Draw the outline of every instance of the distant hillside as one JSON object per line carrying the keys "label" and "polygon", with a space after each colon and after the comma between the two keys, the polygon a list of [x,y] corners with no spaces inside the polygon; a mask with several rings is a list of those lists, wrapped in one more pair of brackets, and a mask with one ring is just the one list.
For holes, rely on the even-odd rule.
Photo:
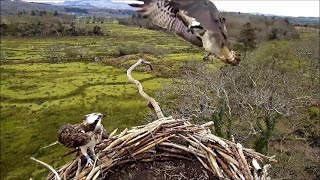
{"label": "distant hillside", "polygon": [[[129,16],[133,14],[134,10],[129,6],[125,3],[115,2],[110,1],[112,0],[82,0],[68,1],[61,3],[30,3],[20,0],[13,0],[15,1],[7,0],[0,0],[1,6],[1,15],[14,15],[22,11],[26,11],[28,12],[32,10],[45,11],[51,12],[58,11],[59,13],[63,13],[81,15],[89,15],[114,17]],[[266,17],[267,19],[278,18],[284,18],[288,19],[288,22],[292,24],[307,25],[319,25],[319,17],[288,17],[272,15],[263,15],[255,12],[255,15]],[[254,14],[241,13],[227,12],[220,12],[223,16],[227,15],[227,21],[231,17],[240,22],[249,22],[250,16],[254,16]]]}
{"label": "distant hillside", "polygon": [[60,12],[65,12],[64,7],[51,5],[50,4],[40,3],[32,3],[26,2],[19,0],[12,1],[8,0],[2,0],[0,1],[1,5],[1,15],[14,15],[18,13],[20,11],[29,11],[33,10],[44,11],[53,12],[56,10]]}
{"label": "distant hillside", "polygon": [[[110,1],[112,0],[76,0],[74,1],[68,1],[61,3],[53,3],[56,5],[70,6],[83,7],[94,7],[98,8],[117,9],[133,9],[125,3],[115,2]],[[271,14],[252,13],[250,14],[258,15],[262,16],[261,15],[272,18],[272,17],[283,18],[288,18],[290,23],[294,24],[298,24],[305,25],[305,24],[310,25],[319,24],[319,17],[291,17],[279,16]]]}
{"label": "distant hillside", "polygon": [[307,25],[319,25],[320,21],[320,18],[318,17],[298,17],[284,16],[280,16],[272,14],[268,14],[254,13],[256,15],[264,16],[270,18],[275,18],[288,19],[288,22],[292,24]]}
{"label": "distant hillside", "polygon": [[[52,12],[57,11],[60,13],[74,14],[79,15],[84,15],[89,14],[99,16],[111,16],[115,17],[132,15],[133,11],[134,10],[130,10],[121,8],[122,9],[118,9],[115,7],[122,7],[123,3],[117,3],[121,5],[118,6],[114,3],[110,1],[111,2],[109,8],[106,7],[108,6],[102,6],[105,8],[98,8],[87,3],[91,2],[91,1],[80,3],[79,1],[69,2],[71,3],[66,2],[66,5],[62,4],[56,3],[58,4],[38,3],[26,2],[21,0],[17,0],[13,1],[9,0],[2,0],[0,1],[1,5],[1,15],[15,15],[19,12],[25,11],[29,12],[33,10]],[[104,5],[108,4],[108,0]]]}
{"label": "distant hillside", "polygon": [[316,25],[316,23],[319,27],[320,21],[319,17],[295,17],[297,18],[292,17],[288,17],[290,23],[294,24],[307,25]]}
{"label": "distant hillside", "polygon": [[246,23],[250,23],[250,24],[254,30],[257,40],[261,42],[264,41],[275,38],[276,39],[286,39],[297,38],[298,34],[295,29],[290,23],[288,19],[280,16],[273,16],[257,15],[246,13],[224,12],[222,12],[221,15],[226,18],[226,23],[229,35],[231,40],[237,40],[233,38],[239,37],[240,30],[243,28]]}
{"label": "distant hillside", "polygon": [[110,0],[77,0],[75,1],[66,1],[62,3],[54,3],[57,5],[69,6],[86,7],[107,8],[108,9],[134,9],[128,5],[129,4],[118,2],[113,2]]}

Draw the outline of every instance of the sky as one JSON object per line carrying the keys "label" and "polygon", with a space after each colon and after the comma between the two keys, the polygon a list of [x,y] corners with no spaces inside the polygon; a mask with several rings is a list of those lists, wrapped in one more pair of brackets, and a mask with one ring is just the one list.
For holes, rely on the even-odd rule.
{"label": "sky", "polygon": [[[213,1],[219,10],[250,13],[255,13],[270,14],[286,16],[295,16],[293,17],[302,16],[306,16],[319,17],[319,0],[213,0]],[[63,2],[64,0],[25,0],[31,2]],[[128,1],[126,0],[113,0],[116,1]],[[73,0],[66,0],[64,1],[75,1]]]}

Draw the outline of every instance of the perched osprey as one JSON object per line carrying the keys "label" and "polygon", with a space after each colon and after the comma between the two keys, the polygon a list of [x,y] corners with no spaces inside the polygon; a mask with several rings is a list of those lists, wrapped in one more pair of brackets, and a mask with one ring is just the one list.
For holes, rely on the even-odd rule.
{"label": "perched osprey", "polygon": [[93,113],[84,116],[84,120],[81,124],[77,124],[73,125],[69,124],[63,125],[59,130],[58,134],[59,138],[59,142],[69,148],[80,148],[81,151],[87,160],[87,165],[93,165],[93,161],[89,156],[87,153],[87,149],[89,148],[95,160],[96,156],[94,150],[96,144],[103,138],[107,138],[106,133],[101,123],[102,119],[106,116],[104,114],[98,113]]}
{"label": "perched osprey", "polygon": [[128,4],[131,6],[140,8],[138,11],[143,13],[144,17],[149,18],[153,23],[178,35],[195,45],[204,48],[208,53],[205,57],[206,60],[211,54],[222,60],[223,62],[235,65],[239,64],[240,58],[236,55],[234,51],[230,50],[230,44],[227,39],[227,30],[225,24],[225,19],[219,16],[219,12],[215,5],[209,0],[137,0],[136,3]]}

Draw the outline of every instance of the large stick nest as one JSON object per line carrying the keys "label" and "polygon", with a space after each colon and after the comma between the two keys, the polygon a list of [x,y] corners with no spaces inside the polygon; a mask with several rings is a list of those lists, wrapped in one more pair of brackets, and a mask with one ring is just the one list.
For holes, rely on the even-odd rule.
{"label": "large stick nest", "polygon": [[[109,138],[104,140],[98,144],[95,149],[99,159],[93,167],[85,167],[85,160],[81,160],[81,155],[57,170],[58,175],[65,179],[106,179],[106,174],[116,167],[123,166],[129,163],[141,161],[152,161],[182,159],[187,160],[191,158],[197,159],[207,171],[222,179],[268,179],[268,164],[260,168],[257,161],[263,162],[265,160],[273,161],[273,157],[268,157],[256,152],[251,149],[242,148],[241,144],[230,141],[217,137],[211,133],[210,128],[213,124],[213,121],[202,125],[194,125],[187,119],[174,119],[170,117],[163,118],[142,126],[134,127],[130,130],[126,129],[119,134],[114,136],[115,132],[111,133]],[[56,177],[52,173],[47,179],[52,179]]]}
{"label": "large stick nest", "polygon": [[156,101],[145,93],[140,82],[134,79],[130,74],[139,64],[152,66],[150,63],[141,59],[127,70],[127,75],[130,82],[134,83],[137,87],[140,95],[148,101],[148,105],[159,119],[144,126],[134,127],[130,130],[126,129],[116,136],[116,130],[111,133],[108,139],[105,139],[96,145],[95,150],[99,160],[95,162],[93,167],[85,167],[86,162],[80,154],[74,159],[59,169],[55,170],[49,165],[37,160],[33,158],[32,159],[48,167],[53,173],[48,175],[48,179],[79,179],[83,180],[96,179],[108,179],[107,175],[118,167],[125,167],[129,164],[141,162],[149,162],[177,160],[194,160],[201,164],[210,174],[207,178],[215,177],[222,179],[250,179],[260,180],[270,179],[268,176],[269,163],[261,167],[258,162],[275,161],[273,157],[268,157],[251,149],[242,148],[241,144],[226,140],[211,134],[210,127],[214,125],[212,121],[202,125],[192,124],[189,119],[174,119],[171,117],[165,117]]}

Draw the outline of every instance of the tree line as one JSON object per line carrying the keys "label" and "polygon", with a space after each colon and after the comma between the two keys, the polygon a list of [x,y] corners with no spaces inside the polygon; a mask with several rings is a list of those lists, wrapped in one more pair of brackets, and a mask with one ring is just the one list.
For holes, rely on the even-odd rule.
{"label": "tree line", "polygon": [[23,11],[12,17],[8,16],[7,17],[3,16],[1,18],[0,31],[0,35],[3,36],[29,37],[34,36],[101,36],[105,35],[102,29],[98,24],[92,27],[81,27],[77,26],[75,17],[70,15],[60,14],[56,11],[52,13],[51,12],[32,10],[31,12],[27,12]]}

